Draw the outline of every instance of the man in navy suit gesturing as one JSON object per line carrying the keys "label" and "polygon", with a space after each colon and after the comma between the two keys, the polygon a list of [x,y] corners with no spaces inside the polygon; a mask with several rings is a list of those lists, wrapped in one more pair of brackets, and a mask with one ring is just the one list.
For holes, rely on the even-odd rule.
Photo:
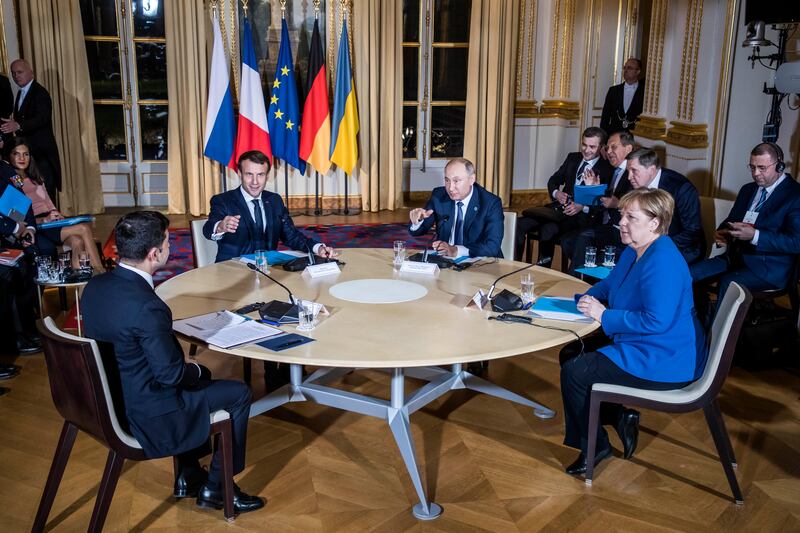
{"label": "man in navy suit gesturing", "polygon": [[504,229],[504,218],[500,198],[475,183],[476,177],[474,166],[468,159],[456,158],[448,162],[444,170],[444,186],[435,188],[425,207],[411,210],[409,215],[410,223],[409,231],[413,236],[425,235],[436,222],[436,239],[432,246],[438,253],[451,258],[464,256],[475,257],[502,257],[501,246]]}

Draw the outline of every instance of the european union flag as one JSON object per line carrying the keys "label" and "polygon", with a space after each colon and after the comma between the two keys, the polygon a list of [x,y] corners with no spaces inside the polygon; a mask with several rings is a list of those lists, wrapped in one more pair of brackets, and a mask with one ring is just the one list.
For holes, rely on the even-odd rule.
{"label": "european union flag", "polygon": [[278,157],[296,168],[304,175],[306,164],[299,156],[300,130],[301,119],[296,85],[294,73],[294,67],[286,20],[282,19],[282,32],[275,77],[272,87],[270,103],[267,115],[272,152],[274,157]]}

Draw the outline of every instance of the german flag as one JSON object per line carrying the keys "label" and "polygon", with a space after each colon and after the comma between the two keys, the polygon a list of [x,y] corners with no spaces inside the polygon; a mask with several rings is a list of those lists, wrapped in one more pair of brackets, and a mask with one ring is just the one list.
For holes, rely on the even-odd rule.
{"label": "german flag", "polygon": [[331,165],[329,154],[331,138],[330,127],[330,113],[328,103],[327,76],[322,45],[318,27],[318,22],[315,20],[311,44],[306,85],[308,89],[303,110],[301,133],[299,152],[300,158],[312,165],[321,174],[327,173]]}

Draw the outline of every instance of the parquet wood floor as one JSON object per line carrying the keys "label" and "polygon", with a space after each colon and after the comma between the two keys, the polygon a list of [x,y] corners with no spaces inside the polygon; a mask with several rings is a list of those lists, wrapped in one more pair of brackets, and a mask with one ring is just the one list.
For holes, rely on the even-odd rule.
{"label": "parquet wood floor", "polygon": [[[369,531],[387,532],[406,531],[800,531],[800,374],[795,363],[788,369],[747,370],[735,367],[719,398],[739,464],[737,475],[746,499],[742,507],[735,506],[701,412],[678,415],[643,411],[639,448],[631,461],[621,460],[619,453],[601,464],[592,487],[562,471],[577,453],[561,445],[564,419],[540,420],[524,407],[462,390],[451,393],[410,417],[419,459],[431,498],[444,507],[444,514],[433,522],[419,522],[409,513],[416,496],[388,428],[382,421],[309,404],[294,404],[249,421],[247,468],[238,480],[244,490],[268,498],[267,508],[225,524],[221,512],[200,511],[191,500],[176,502],[171,498],[172,466],[170,459],[126,464],[106,521],[106,531],[297,531],[306,532]],[[0,399],[0,532],[29,531],[42,492],[62,422],[52,405],[43,355],[0,359],[23,366],[21,376],[1,383],[12,390]],[[47,525],[53,532],[86,530],[106,458],[105,449],[82,433],[78,438]],[[491,363],[490,379],[561,410],[556,349]],[[342,382],[352,390],[386,397],[389,377],[369,370],[349,375]],[[205,350],[198,357],[219,377],[241,377],[240,361]],[[254,395],[263,395],[260,365],[254,365]]]}

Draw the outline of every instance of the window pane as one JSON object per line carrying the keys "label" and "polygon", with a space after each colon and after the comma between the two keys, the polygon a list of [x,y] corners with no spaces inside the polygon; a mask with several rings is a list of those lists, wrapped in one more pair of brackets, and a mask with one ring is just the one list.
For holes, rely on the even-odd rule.
{"label": "window pane", "polygon": [[403,42],[419,42],[420,11],[420,0],[403,0]]}
{"label": "window pane", "polygon": [[470,15],[471,13],[471,0],[436,0],[434,10],[434,19],[433,38],[434,42],[452,42],[465,43],[469,42]]}
{"label": "window pane", "polygon": [[139,105],[140,117],[142,160],[167,160],[167,140],[168,122],[167,118],[168,114],[166,105]]}
{"label": "window pane", "polygon": [[437,101],[466,101],[466,87],[468,52],[468,48],[433,48],[432,53],[433,62],[432,67],[432,100]]}
{"label": "window pane", "polygon": [[166,47],[166,43],[136,43],[136,53],[139,99],[167,99]]}
{"label": "window pane", "polygon": [[431,157],[459,157],[463,155],[465,106],[431,106]]}
{"label": "window pane", "polygon": [[164,22],[164,0],[132,0],[131,5],[133,19],[134,33],[134,37],[165,37]]}
{"label": "window pane", "polygon": [[84,35],[99,36],[117,36],[117,25],[115,0],[80,0],[80,8],[83,25]]}
{"label": "window pane", "polygon": [[402,132],[403,158],[417,158],[417,119],[418,115],[416,106],[403,106],[403,128]]}
{"label": "window pane", "polygon": [[418,101],[418,77],[419,47],[403,47],[403,101]]}
{"label": "window pane", "polygon": [[100,160],[127,160],[127,148],[123,105],[94,104],[94,109],[98,148]]}
{"label": "window pane", "polygon": [[122,99],[122,83],[120,71],[119,46],[117,42],[98,42],[86,41],[86,49],[93,99]]}

